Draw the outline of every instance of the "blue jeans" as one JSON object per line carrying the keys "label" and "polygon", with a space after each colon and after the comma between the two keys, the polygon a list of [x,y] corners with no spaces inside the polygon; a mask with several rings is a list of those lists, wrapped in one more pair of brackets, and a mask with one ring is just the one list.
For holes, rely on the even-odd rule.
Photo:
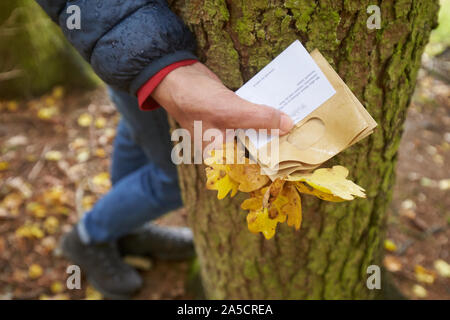
{"label": "blue jeans", "polygon": [[85,214],[78,225],[78,229],[81,239],[87,243],[98,243],[112,241],[140,227],[147,222],[159,217],[169,211],[179,208],[182,204],[176,167],[171,160],[171,150],[172,146],[166,112],[161,108],[154,111],[141,111],[138,107],[137,99],[124,92],[109,88],[109,92],[112,100],[123,117],[118,126],[113,152],[111,170],[112,189],[102,198],[95,205],[90,211]]}

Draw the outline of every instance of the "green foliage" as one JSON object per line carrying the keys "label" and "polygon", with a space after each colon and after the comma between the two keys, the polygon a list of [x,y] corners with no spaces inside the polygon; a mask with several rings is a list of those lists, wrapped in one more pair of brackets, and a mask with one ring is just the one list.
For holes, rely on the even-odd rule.
{"label": "green foliage", "polygon": [[431,55],[436,55],[440,53],[448,47],[450,46],[450,0],[441,0],[440,3],[441,9],[440,7],[438,27],[431,33],[430,42],[427,47],[426,52]]}

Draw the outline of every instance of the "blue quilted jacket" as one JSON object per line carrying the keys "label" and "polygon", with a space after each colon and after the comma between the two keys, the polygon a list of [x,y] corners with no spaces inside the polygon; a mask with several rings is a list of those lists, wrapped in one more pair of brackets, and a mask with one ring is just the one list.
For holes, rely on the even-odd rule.
{"label": "blue quilted jacket", "polygon": [[[195,59],[195,40],[192,34],[179,18],[170,10],[165,0],[37,0],[41,7],[48,13],[52,20],[59,24],[67,38],[90,64],[98,75],[108,84],[116,88],[124,90],[133,94],[156,73],[163,68],[177,61],[188,59]],[[69,30],[67,26],[67,19],[71,16],[72,12],[67,13],[67,8],[72,5],[76,5],[80,8],[81,24],[81,30]]]}

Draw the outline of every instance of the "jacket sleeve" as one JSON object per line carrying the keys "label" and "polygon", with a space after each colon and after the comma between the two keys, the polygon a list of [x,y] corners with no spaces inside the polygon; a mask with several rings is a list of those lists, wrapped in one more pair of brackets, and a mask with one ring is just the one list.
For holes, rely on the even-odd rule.
{"label": "jacket sleeve", "polygon": [[[92,66],[95,71],[107,84],[129,92],[135,95],[139,88],[160,70],[178,61],[189,59],[195,59],[195,39],[189,30],[183,23],[169,8],[165,0],[53,0],[36,0],[40,5],[61,28],[68,39],[81,54]],[[81,28],[72,30],[67,27],[67,22],[73,12],[66,9],[73,5],[80,7]]]}

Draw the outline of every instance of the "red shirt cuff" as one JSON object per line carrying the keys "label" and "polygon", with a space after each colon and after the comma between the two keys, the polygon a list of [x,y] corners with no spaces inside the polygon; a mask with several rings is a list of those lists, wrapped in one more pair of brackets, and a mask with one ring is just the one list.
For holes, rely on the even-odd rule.
{"label": "red shirt cuff", "polygon": [[150,96],[156,88],[169,73],[174,70],[180,67],[185,66],[191,65],[199,61],[193,59],[189,59],[176,62],[162,69],[157,73],[148,81],[137,91],[137,95],[139,106],[141,110],[148,111],[156,109],[161,106]]}

